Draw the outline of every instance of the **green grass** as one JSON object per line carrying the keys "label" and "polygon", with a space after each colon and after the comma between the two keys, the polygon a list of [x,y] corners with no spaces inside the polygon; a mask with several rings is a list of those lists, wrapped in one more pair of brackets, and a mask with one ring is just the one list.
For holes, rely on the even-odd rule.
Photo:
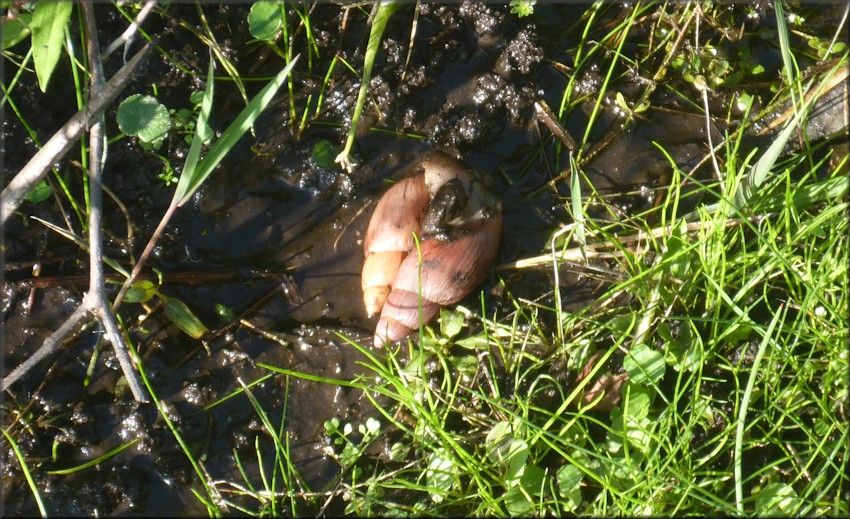
{"label": "green grass", "polygon": [[[806,121],[812,93],[847,68],[847,49],[831,52],[802,25],[789,26],[778,16],[783,80],[764,80],[745,58],[713,52],[734,43],[721,29],[706,37],[710,28],[731,28],[730,12],[748,7],[639,4],[615,17],[616,5],[591,5],[569,30],[571,70],[557,111],[562,122],[585,102],[593,108],[573,155],[545,135],[523,171],[536,167],[541,155],[553,154],[573,194],[561,200],[573,220],[551,231],[552,244],[514,267],[551,269],[555,283],[534,302],[515,297],[507,277],[500,279],[508,310],[492,310],[483,291],[478,308],[455,307],[412,342],[379,353],[346,337],[346,345],[357,350],[367,374],[350,381],[301,373],[294,367],[258,365],[267,372],[201,411],[206,412],[225,399],[245,399],[263,428],[254,441],[255,460],[233,450],[234,466],[228,479],[206,473],[202,457],[191,449],[146,376],[145,381],[159,413],[199,483],[194,495],[210,514],[293,515],[339,506],[352,515],[708,515],[848,515],[848,288],[847,156],[836,139],[812,142],[798,128]],[[590,138],[613,99],[622,113],[622,127],[608,134],[613,140],[650,115],[655,92],[676,96],[688,110],[704,111],[709,88],[745,105],[746,110],[704,114],[732,124],[707,160],[713,175],[706,180],[674,162],[653,208],[623,217],[609,194],[599,192],[582,170],[600,146]],[[326,489],[309,489],[292,461],[286,406],[274,416],[251,389],[271,378],[283,380],[287,396],[293,377],[361,391],[377,412],[359,422],[327,421],[324,436],[341,473]],[[307,3],[291,11],[259,8],[252,13],[278,24],[272,32],[253,34],[290,68],[295,66],[299,48],[305,54],[292,75],[281,72],[273,87],[288,83],[288,123],[302,131],[314,123],[340,74],[361,75],[343,56],[320,56]],[[579,312],[567,312],[557,281],[567,260],[612,274],[594,304]],[[236,141],[236,130],[201,158],[202,134],[212,101],[209,90],[189,162],[203,167],[184,173],[174,203],[186,201]],[[250,109],[244,85],[249,81],[226,56],[206,22],[198,29],[181,20],[177,25],[208,45]],[[40,467],[17,449],[26,428],[15,423],[3,431],[42,514],[46,514],[38,484]],[[795,108],[770,141],[751,151],[744,144],[764,113],[781,113],[788,98]],[[57,202],[70,203],[82,227],[87,207],[57,170]],[[37,143],[24,109],[14,100],[14,81],[4,88],[4,100]],[[747,84],[770,81],[773,95],[756,111]],[[305,67],[317,90],[299,107],[295,90]],[[582,91],[578,82],[593,65],[600,71],[599,92]],[[627,100],[620,89],[632,73],[647,80]],[[84,67],[72,59],[77,97],[82,100]],[[86,470],[126,448],[126,444],[70,471]],[[817,73],[799,67],[823,58]],[[368,38],[373,59],[381,35]],[[14,56],[20,64],[19,76],[32,56]],[[390,447],[375,454],[380,440]],[[361,8],[356,23],[366,23]],[[696,46],[698,26],[704,36]],[[539,4],[532,17],[546,10]]]}
{"label": "green grass", "polygon": [[[382,415],[360,442],[351,441],[336,422],[327,432],[345,440],[336,453],[343,471],[338,481],[349,513],[361,515],[408,514],[556,515],[811,514],[840,516],[850,512],[846,499],[847,421],[847,158],[820,142],[787,155],[784,146],[806,114],[800,103],[797,114],[765,149],[743,157],[741,131],[728,132],[714,159],[725,166],[716,180],[699,180],[677,167],[657,207],[615,223],[582,216],[582,203],[565,199],[580,225],[567,231],[582,248],[605,242],[626,279],[611,285],[594,306],[578,314],[514,299],[515,313],[489,316],[460,307],[471,331],[459,334],[446,313],[439,331],[429,329],[420,341],[380,357],[353,341],[371,375],[354,382]],[[616,392],[615,374],[628,373],[618,404],[607,410],[593,409],[603,394],[591,389],[597,379]],[[847,65],[846,51],[815,81],[793,80],[785,89],[803,93]],[[369,456],[365,447],[383,433],[394,439],[390,457]],[[621,43],[645,7],[636,7],[608,37]],[[710,199],[683,217],[684,185],[698,186],[686,196]],[[699,12],[688,9],[672,15],[682,28],[704,20]],[[622,234],[623,227],[646,232],[639,251]],[[623,58],[615,47],[600,99]],[[583,203],[608,204],[607,198],[586,185]],[[332,384],[352,384],[270,367],[274,371]],[[661,60],[674,63],[682,40],[675,32],[669,39],[680,42]],[[576,376],[595,353],[600,355],[580,383]],[[547,261],[553,266],[563,251],[553,251]],[[659,68],[655,80],[671,79]],[[554,331],[539,320],[557,323]],[[347,423],[349,432],[364,425]],[[691,64],[704,74],[710,68]],[[707,77],[707,85],[724,79]],[[587,10],[592,23],[596,7]],[[702,108],[697,94],[692,105]]]}
{"label": "green grass", "polygon": [[[539,334],[532,323],[537,310],[517,300],[518,313],[469,323],[481,333],[452,348],[448,337],[411,347],[411,360],[403,364],[395,351],[384,361],[355,342],[373,376],[357,382],[381,413],[380,430],[396,439],[398,460],[386,461],[363,455],[354,464],[346,457],[340,482],[350,500],[347,511],[356,514],[414,513],[507,515],[580,513],[598,515],[760,514],[847,514],[842,492],[848,482],[843,466],[847,458],[846,315],[847,212],[846,191],[804,207],[793,202],[794,187],[813,178],[794,179],[789,168],[751,209],[758,216],[760,206],[782,200],[779,210],[729,227],[731,202],[726,198],[715,213],[701,213],[694,232],[678,226],[646,246],[656,254],[653,262],[636,255],[623,262],[631,277],[613,286],[601,300],[628,293],[631,303],[577,315],[559,312],[563,336],[546,354],[539,350],[559,334]],[[621,364],[631,378],[622,388],[622,402],[605,413],[578,402],[594,375],[618,371]],[[552,368],[579,370],[594,351],[603,353],[595,371],[577,386]],[[830,178],[840,178],[842,162],[830,170]]]}

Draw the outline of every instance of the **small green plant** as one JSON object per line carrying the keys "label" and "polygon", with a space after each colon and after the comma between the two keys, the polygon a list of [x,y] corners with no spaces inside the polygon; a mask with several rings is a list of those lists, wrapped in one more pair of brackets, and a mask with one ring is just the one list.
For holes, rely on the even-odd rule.
{"label": "small green plant", "polygon": [[155,96],[137,94],[127,97],[118,107],[116,118],[119,128],[123,133],[137,138],[140,147],[163,163],[163,169],[157,176],[168,188],[179,180],[168,156],[156,152],[173,130],[184,134],[184,139],[187,144],[191,144],[204,95],[204,91],[195,91],[188,97],[194,109],[183,108],[179,110],[169,109],[159,102]]}
{"label": "small green plant", "polygon": [[511,0],[509,4],[511,8],[511,13],[516,15],[520,18],[532,15],[534,11],[534,7],[536,3],[536,0]]}
{"label": "small green plant", "polygon": [[35,4],[31,20],[33,60],[39,86],[42,92],[46,92],[51,77],[61,55],[65,34],[66,27],[71,18],[73,3],[69,0],[59,0],[54,2],[39,2]]}
{"label": "small green plant", "polygon": [[[343,498],[348,502],[345,509],[346,514],[368,515],[374,512],[372,500],[383,496],[383,490],[372,475],[368,473],[368,468],[362,462],[367,449],[381,432],[381,422],[372,417],[357,426],[357,436],[353,424],[348,422],[340,429],[340,422],[337,417],[324,422],[325,433],[336,448],[330,448],[328,452],[340,465],[343,471],[342,485],[348,489]],[[364,487],[365,491],[358,488]]]}
{"label": "small green plant", "polygon": [[338,154],[335,160],[346,172],[351,172],[356,164],[350,155],[369,87],[376,55],[387,23],[394,13],[404,6],[396,0],[380,0],[375,4],[374,15],[371,20],[371,28],[364,59],[364,63],[360,87],[353,114],[347,138],[342,151]]}
{"label": "small green plant", "polygon": [[341,447],[340,452],[333,451],[333,456],[340,464],[345,469],[352,467],[360,458],[368,447],[381,431],[381,425],[379,421],[370,417],[365,423],[357,425],[357,431],[360,436],[359,440],[353,439],[354,425],[348,421],[340,430],[340,422],[338,418],[334,418],[324,422],[325,433],[331,439],[333,444]]}

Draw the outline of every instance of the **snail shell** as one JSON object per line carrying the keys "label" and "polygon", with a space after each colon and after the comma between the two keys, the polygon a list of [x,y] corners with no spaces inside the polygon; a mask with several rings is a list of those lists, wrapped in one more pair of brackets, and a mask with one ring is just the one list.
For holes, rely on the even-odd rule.
{"label": "snail shell", "polygon": [[421,222],[428,208],[430,196],[422,175],[417,175],[402,180],[389,189],[377,204],[368,228],[364,243],[365,257],[361,280],[367,314],[370,317],[380,312],[391,290],[392,283],[402,261],[414,246],[413,232],[419,233]]}
{"label": "snail shell", "polygon": [[441,307],[455,304],[466,296],[485,279],[498,249],[502,223],[501,213],[488,218],[476,221],[465,227],[467,232],[451,240],[425,239],[421,242],[421,284],[420,279],[420,259],[417,251],[412,251],[401,264],[391,292],[385,304],[376,328],[374,343],[376,347],[402,339],[412,331],[419,328],[420,318],[420,286],[421,290],[421,323],[426,324],[438,314]]}
{"label": "snail shell", "polygon": [[[376,347],[402,339],[412,331],[435,317],[440,308],[460,301],[485,279],[498,249],[502,225],[500,201],[482,176],[466,170],[453,158],[443,152],[432,152],[422,161],[418,173],[391,188],[380,201],[370,222],[365,243],[366,257],[363,274],[364,298],[370,316],[382,308],[374,341]],[[412,231],[421,235],[419,251],[415,250]],[[421,189],[424,185],[424,203]],[[408,187],[400,187],[404,181]]]}

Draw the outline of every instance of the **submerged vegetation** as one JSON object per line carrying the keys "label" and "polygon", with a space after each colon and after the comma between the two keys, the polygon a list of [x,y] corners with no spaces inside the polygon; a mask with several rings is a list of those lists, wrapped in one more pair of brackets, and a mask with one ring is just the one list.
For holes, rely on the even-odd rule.
{"label": "submerged vegetation", "polygon": [[[354,515],[848,515],[848,238],[847,77],[846,6],[834,6],[827,16],[804,4],[643,3],[560,6],[531,0],[494,6],[358,5],[264,2],[228,10],[242,18],[210,23],[203,7],[154,5],[150,15],[210,55],[197,54],[190,72],[183,61],[188,50],[159,46],[156,54],[198,88],[183,91],[150,84],[118,96],[117,111],[107,112],[107,149],[127,148],[158,168],[144,184],[145,198],[167,197],[133,216],[157,214],[152,223],[127,222],[154,237],[140,260],[130,238],[101,258],[125,287],[111,293],[122,334],[151,404],[134,404],[122,381],[109,395],[135,425],[132,433],[63,460],[63,422],[89,423],[69,397],[61,406],[42,395],[43,385],[60,383],[31,374],[10,387],[3,405],[4,495],[8,513],[121,513],[129,510],[53,509],[47,496],[73,474],[122,469],[129,451],[161,457],[151,464],[192,492],[184,513],[272,515],[343,513]],[[454,131],[424,122],[394,124],[382,112],[403,113],[387,92],[388,69],[421,62],[419,83],[432,82],[428,43],[417,37],[426,16],[455,21],[473,10],[482,42],[487,18],[507,17],[527,34],[537,30],[558,41],[536,46],[517,36],[517,49],[499,54],[490,95],[516,95],[487,116],[534,112],[534,142],[501,173],[505,206],[518,204],[507,197],[546,197],[563,218],[546,228],[546,245],[521,257],[504,254],[486,286],[407,342],[377,352],[370,336],[336,330],[336,343],[356,353],[358,375],[345,378],[247,355],[231,325],[276,348],[294,348],[280,332],[255,323],[250,307],[236,317],[225,301],[212,301],[223,324],[211,332],[213,315],[166,283],[160,270],[134,282],[152,249],[182,248],[175,234],[153,246],[178,206],[204,198],[203,185],[243,134],[263,135],[261,114],[277,90],[280,129],[290,147],[306,146],[315,166],[336,180],[333,189],[352,189],[359,165],[370,161],[354,144],[370,128],[394,139],[499,154],[486,129],[466,131],[457,106],[444,110]],[[38,146],[44,139],[43,115],[18,97],[17,88],[58,89],[54,68],[67,59],[78,109],[85,103],[92,61],[78,49],[83,16],[59,3],[8,4],[3,35],[5,115]],[[687,156],[672,149],[677,143],[650,138],[666,164],[633,185],[612,185],[593,166],[605,150],[672,115],[697,119],[702,144]],[[320,433],[321,457],[334,460],[334,474],[307,475],[292,453],[308,440],[294,437],[291,398],[302,384],[356,394],[364,403],[358,416],[328,417]],[[169,381],[168,361],[156,360],[158,339],[148,320],[160,309],[200,356],[226,351],[218,367],[245,361],[252,369],[234,369],[215,398],[192,397],[195,381]],[[89,177],[53,165],[52,174],[35,187],[9,227],[61,206],[66,224],[48,227],[88,253]],[[244,406],[254,417],[226,454],[230,466],[211,468],[209,438],[228,426],[208,416],[230,405]],[[560,76],[559,91],[504,86],[522,67],[543,63]],[[70,353],[88,388],[102,351],[99,338]],[[146,4],[118,3],[96,11],[116,23],[138,17]],[[576,278],[593,284],[592,297],[576,307]],[[522,287],[533,274],[547,281],[531,298]],[[71,164],[84,172],[90,168],[87,142]],[[145,433],[143,407],[165,436]],[[561,9],[572,9],[571,25],[553,27]],[[255,62],[234,55],[244,45],[263,58]],[[10,156],[7,161],[16,172],[30,157]],[[211,109],[235,103],[228,121]],[[536,170],[547,178],[523,190]],[[26,252],[6,242],[16,261]],[[5,320],[17,307],[4,300]],[[274,389],[282,405],[263,398]]]}

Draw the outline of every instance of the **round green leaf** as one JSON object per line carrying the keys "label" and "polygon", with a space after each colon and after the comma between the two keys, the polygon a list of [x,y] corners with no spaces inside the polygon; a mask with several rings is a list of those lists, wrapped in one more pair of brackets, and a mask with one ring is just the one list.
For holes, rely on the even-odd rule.
{"label": "round green leaf", "polygon": [[623,415],[635,421],[640,420],[648,416],[651,404],[651,399],[649,391],[653,391],[644,386],[635,384],[630,384],[628,398],[623,400],[622,406]]}
{"label": "round green leaf", "polygon": [[507,442],[513,437],[513,433],[510,422],[502,421],[495,424],[486,436],[485,443],[487,450],[487,454],[490,460],[495,463],[502,462],[507,458],[504,454],[507,448]]}
{"label": "round green leaf", "polygon": [[567,464],[560,467],[556,474],[556,478],[558,485],[558,492],[561,497],[566,498],[570,498],[576,490],[580,490],[580,485],[584,474],[579,468],[571,464]]}
{"label": "round green leaf", "polygon": [[51,196],[52,190],[48,183],[42,178],[36,185],[26,196],[27,199],[34,203],[38,203],[45,200]]}
{"label": "round green leaf", "polygon": [[782,515],[793,514],[797,506],[798,497],[794,488],[784,483],[768,483],[761,491],[756,494],[756,514],[761,515]]}
{"label": "round green leaf", "polygon": [[448,309],[444,308],[440,310],[440,326],[442,334],[446,337],[452,338],[458,335],[463,327],[464,317],[460,312],[454,312]]}
{"label": "round green leaf", "polygon": [[453,486],[456,474],[456,469],[452,461],[443,450],[433,452],[430,458],[426,472],[426,478],[427,484],[430,490],[431,499],[436,503],[442,502],[444,496]]}
{"label": "round green leaf", "polygon": [[547,477],[547,472],[538,466],[534,465],[529,465],[525,467],[523,476],[521,477],[520,484],[527,494],[536,498],[543,496],[549,486],[549,482]]}
{"label": "round green leaf", "polygon": [[526,464],[529,454],[529,449],[528,445],[524,440],[518,439],[512,439],[509,444],[507,455],[508,467],[505,476],[505,481],[510,485],[516,484],[524,475],[527,468]]}
{"label": "round green leaf", "polygon": [[509,513],[513,516],[526,516],[530,514],[534,506],[528,499],[519,487],[513,487],[507,494],[505,498],[505,505]]}
{"label": "round green leaf", "polygon": [[119,105],[117,113],[117,120],[120,130],[129,135],[137,136],[142,142],[153,143],[163,140],[171,128],[171,121],[166,108],[153,97],[136,94],[127,98]]}
{"label": "round green leaf", "polygon": [[395,442],[390,448],[388,452],[390,460],[397,462],[403,462],[407,457],[411,450],[410,446],[406,444],[399,442]]}
{"label": "round green leaf", "polygon": [[327,140],[320,140],[314,144],[311,156],[316,165],[328,170],[335,170],[339,169],[339,165],[333,161],[339,153],[340,149]]}
{"label": "round green leaf", "polygon": [[668,271],[674,279],[683,280],[687,278],[690,266],[690,255],[687,251],[688,246],[685,221],[681,220],[677,226],[673,227],[671,235],[666,244],[667,249],[663,255],[663,259]]}
{"label": "round green leaf", "polygon": [[280,6],[277,2],[265,1],[258,1],[252,5],[251,9],[248,16],[249,30],[250,34],[258,39],[265,40],[271,40],[275,38],[282,24],[282,20]]}

